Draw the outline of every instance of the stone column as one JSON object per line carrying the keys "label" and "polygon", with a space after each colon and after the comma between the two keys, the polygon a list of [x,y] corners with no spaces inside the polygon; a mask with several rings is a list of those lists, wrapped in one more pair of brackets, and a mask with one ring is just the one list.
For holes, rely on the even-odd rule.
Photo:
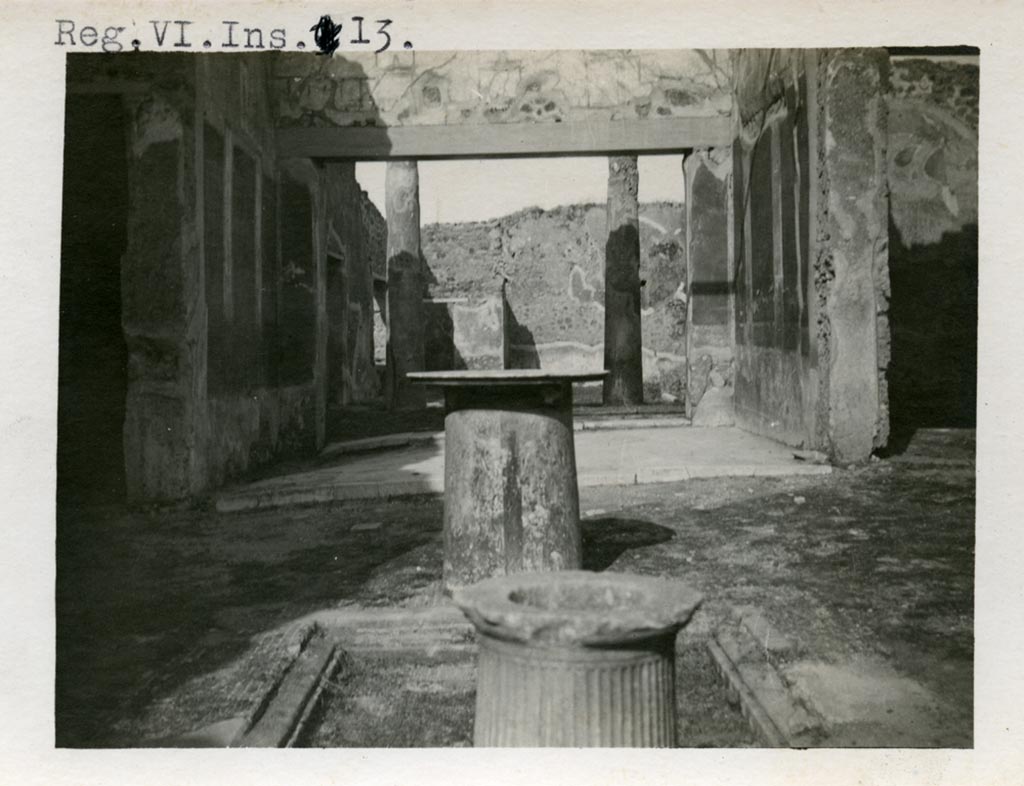
{"label": "stone column", "polygon": [[195,140],[189,111],[158,95],[150,95],[133,107],[129,157],[129,211],[127,247],[122,266],[122,324],[128,351],[128,382],[123,436],[126,467],[126,493],[130,502],[158,502],[185,499],[199,492],[205,484],[206,309],[203,302],[199,238],[197,229]]}
{"label": "stone column", "polygon": [[636,156],[609,157],[607,224],[608,233],[605,258],[605,320],[604,365],[609,374],[604,383],[603,400],[604,405],[636,405],[642,403],[643,395],[640,279],[639,274],[640,250],[639,235],[638,176]]}
{"label": "stone column", "polygon": [[386,171],[387,277],[388,284],[387,317],[388,329],[386,395],[389,405],[395,408],[415,408],[425,406],[425,394],[422,387],[410,384],[405,377],[406,373],[425,370],[424,352],[423,275],[421,257],[417,161],[388,161]]}
{"label": "stone column", "polygon": [[569,380],[551,380],[549,384],[527,384],[499,387],[488,384],[446,387],[444,541],[443,584],[445,593],[496,575],[581,568],[582,553],[572,411],[572,386]]}

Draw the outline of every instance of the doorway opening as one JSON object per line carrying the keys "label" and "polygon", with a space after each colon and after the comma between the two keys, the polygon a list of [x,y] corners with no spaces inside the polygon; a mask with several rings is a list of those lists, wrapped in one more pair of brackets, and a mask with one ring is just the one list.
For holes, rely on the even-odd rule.
{"label": "doorway opening", "polygon": [[127,244],[128,180],[126,149],[127,121],[121,97],[114,95],[68,95],[66,106],[58,364],[59,383],[58,406],[57,496],[62,501],[107,503],[123,499],[125,490],[123,431],[127,382],[127,350],[121,323],[121,261]]}

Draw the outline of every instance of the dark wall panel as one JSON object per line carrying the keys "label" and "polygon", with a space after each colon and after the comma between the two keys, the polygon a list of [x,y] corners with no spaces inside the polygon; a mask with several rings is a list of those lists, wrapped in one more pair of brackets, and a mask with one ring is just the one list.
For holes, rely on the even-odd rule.
{"label": "dark wall panel", "polygon": [[232,195],[232,264],[233,322],[231,331],[232,357],[232,372],[231,389],[241,392],[249,390],[258,384],[259,330],[256,321],[257,304],[256,265],[256,161],[239,147],[234,147]]}
{"label": "dark wall panel", "polygon": [[692,187],[693,204],[700,207],[692,212],[690,248],[693,255],[691,291],[694,296],[692,318],[694,325],[726,325],[729,319],[728,252],[727,214],[725,188],[726,182],[715,177],[707,168],[702,167],[697,170]]}
{"label": "dark wall panel", "polygon": [[741,141],[737,138],[733,144],[733,190],[734,250],[733,267],[736,292],[735,302],[736,342],[741,345],[746,342],[746,330],[749,294],[747,287],[747,268],[745,259],[747,240],[745,236],[745,212],[748,201],[747,182]]}
{"label": "dark wall panel", "polygon": [[754,147],[750,179],[751,244],[752,258],[753,344],[761,346],[772,346],[774,337],[774,299],[775,295],[772,166],[771,150],[773,127],[769,126],[764,131]]}
{"label": "dark wall panel", "polygon": [[224,143],[223,138],[217,130],[208,125],[204,127],[203,156],[205,288],[208,315],[207,368],[208,390],[211,395],[227,390],[229,375],[226,368],[229,356],[227,344],[228,339],[224,308]]}
{"label": "dark wall panel", "polygon": [[262,190],[262,232],[261,333],[260,383],[269,386],[277,386],[279,379],[278,366],[279,362],[278,347],[278,290],[280,285],[277,241],[278,233],[277,189],[275,181],[264,175]]}
{"label": "dark wall panel", "polygon": [[[121,258],[127,247],[128,196],[127,120],[119,95],[68,95],[66,107],[59,305],[57,491],[60,499],[116,500],[124,496],[124,453],[122,440],[127,382],[127,350],[122,324]],[[170,145],[168,158],[173,161],[175,149]]]}
{"label": "dark wall panel", "polygon": [[[780,141],[781,208],[782,228],[782,267],[783,281],[782,304],[782,347],[788,351],[798,351],[800,339],[800,282],[797,240],[796,187],[796,157],[794,153],[795,138],[792,114],[787,114],[779,123]],[[791,88],[787,93],[787,102],[792,106],[795,102],[795,92]]]}
{"label": "dark wall panel", "polygon": [[805,72],[799,79],[799,108],[796,113],[797,146],[800,177],[799,182],[799,203],[798,207],[800,231],[799,236],[801,265],[799,271],[799,284],[805,299],[800,315],[801,347],[802,354],[806,356],[810,351],[809,309],[807,301],[808,295],[808,272],[813,262],[810,258],[811,242],[810,211],[811,167],[809,148],[809,129],[807,107],[808,96],[807,89],[807,76]]}
{"label": "dark wall panel", "polygon": [[281,243],[281,275],[282,281],[279,316],[280,356],[280,372],[282,385],[307,383],[313,379],[315,359],[316,325],[316,273],[313,238],[313,219],[311,195],[307,186],[286,178],[281,187],[280,223]]}

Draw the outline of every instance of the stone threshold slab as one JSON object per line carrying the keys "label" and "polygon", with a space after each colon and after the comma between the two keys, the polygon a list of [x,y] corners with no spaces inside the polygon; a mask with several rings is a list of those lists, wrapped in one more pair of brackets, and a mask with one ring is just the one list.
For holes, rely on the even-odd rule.
{"label": "stone threshold slab", "polygon": [[[381,436],[339,441],[329,444],[321,450],[320,457],[325,458],[368,452],[376,450],[396,448],[444,442],[444,432],[402,432]],[[691,426],[691,419],[681,416],[622,415],[585,418],[575,417],[574,422],[574,431],[608,430]]]}
{"label": "stone threshold slab", "polygon": [[277,748],[290,747],[300,735],[319,698],[324,680],[330,678],[339,665],[340,655],[337,644],[327,637],[316,639],[303,649],[281,681],[272,688],[270,693],[264,700],[265,708],[256,721],[234,747],[262,747]]}
{"label": "stone threshold slab", "polygon": [[[145,728],[179,728],[169,736],[149,736],[144,733],[132,746],[148,748],[281,747],[287,743],[288,735],[308,703],[307,686],[315,686],[317,680],[310,677],[323,673],[336,658],[335,647],[313,617],[305,617],[257,636],[243,655],[225,667],[195,678],[153,702],[146,712]],[[190,731],[182,727],[190,718],[195,725]],[[289,727],[278,734],[277,728],[283,724]]]}
{"label": "stone threshold slab", "polygon": [[[762,621],[762,631],[752,632],[749,618],[745,617],[739,622],[725,623],[716,630],[708,642],[708,649],[727,687],[733,691],[751,728],[766,748],[803,748],[820,746],[825,736],[821,721],[794,696],[772,663],[772,656],[779,654],[777,650],[770,653],[764,643],[772,637],[770,624]],[[775,634],[776,640],[785,640],[783,636]]]}

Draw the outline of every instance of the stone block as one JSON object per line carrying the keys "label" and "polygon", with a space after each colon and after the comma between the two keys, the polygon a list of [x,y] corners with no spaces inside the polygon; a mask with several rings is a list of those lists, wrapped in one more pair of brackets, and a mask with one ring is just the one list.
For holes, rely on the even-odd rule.
{"label": "stone block", "polygon": [[505,328],[503,299],[499,296],[488,299],[478,304],[453,304],[450,311],[452,322],[454,351],[461,360],[463,367],[469,369],[501,369],[505,364],[507,338]]}
{"label": "stone block", "polygon": [[692,415],[692,425],[696,427],[715,427],[732,426],[735,422],[735,418],[733,406],[733,391],[731,387],[709,387],[701,397]]}

